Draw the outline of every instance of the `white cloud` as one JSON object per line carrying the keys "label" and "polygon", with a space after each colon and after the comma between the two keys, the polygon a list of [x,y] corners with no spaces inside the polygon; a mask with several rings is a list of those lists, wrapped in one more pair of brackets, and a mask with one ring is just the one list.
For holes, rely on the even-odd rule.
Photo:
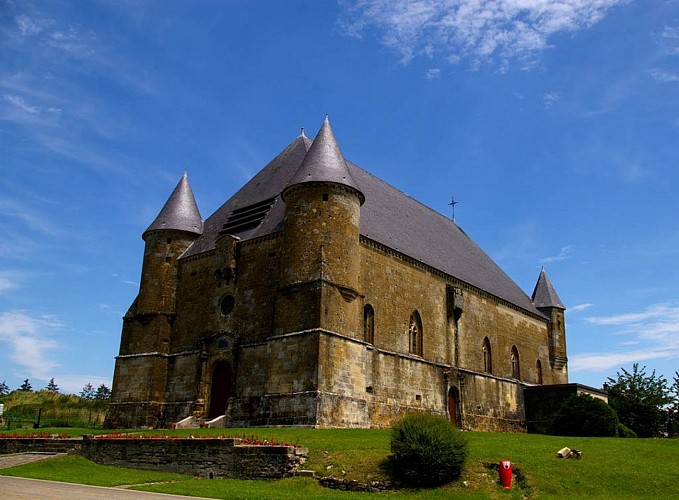
{"label": "white cloud", "polygon": [[659,44],[661,47],[665,55],[674,56],[679,55],[679,27],[673,26],[665,26],[660,36]]}
{"label": "white cloud", "polygon": [[579,304],[571,307],[567,310],[571,312],[582,311],[590,308],[594,305],[590,303],[582,303],[584,304]]}
{"label": "white cloud", "polygon": [[15,22],[20,31],[22,36],[30,36],[38,34],[53,24],[54,24],[54,20],[43,17],[31,17],[22,14],[15,17]]}
{"label": "white cloud", "polygon": [[[26,227],[36,232],[46,235],[57,235],[61,230],[44,214],[38,212],[34,209],[29,207],[24,203],[11,198],[0,198],[0,213],[6,220],[10,218],[20,221]],[[1,223],[0,227],[4,227]]]}
{"label": "white cloud", "polygon": [[[588,323],[604,328],[609,327],[613,330],[607,334],[619,340],[612,342],[608,351],[603,353],[585,353],[572,355],[569,364],[571,369],[577,371],[605,371],[623,364],[655,359],[679,359],[679,303],[673,302],[654,304],[641,311],[609,316],[601,316],[585,318]],[[630,350],[624,348],[640,345],[644,347]]]}
{"label": "white cloud", "polygon": [[8,270],[9,271],[0,271],[0,294],[9,290],[15,289],[19,287],[19,283],[23,277],[21,273],[16,272]]}
{"label": "white cloud", "polygon": [[92,44],[96,39],[96,35],[92,30],[84,29],[76,25],[71,25],[65,30],[58,30],[50,33],[47,43],[48,45],[65,51],[75,55],[84,56],[94,55],[95,51]]}
{"label": "white cloud", "polygon": [[569,258],[572,250],[573,250],[573,245],[568,245],[563,247],[562,247],[557,255],[543,258],[538,261],[542,264],[553,262],[557,262],[565,260]]}
{"label": "white cloud", "polygon": [[8,345],[7,349],[11,360],[26,371],[17,374],[18,376],[46,380],[54,376],[54,371],[59,365],[54,359],[54,352],[57,348],[57,342],[50,337],[52,332],[61,329],[62,325],[55,317],[47,316],[33,317],[23,311],[10,311],[0,313],[0,341]]}
{"label": "white cloud", "polygon": [[29,104],[25,99],[20,96],[9,94],[3,94],[3,99],[18,108],[27,113],[35,115],[41,113],[42,109],[41,107]]}
{"label": "white cloud", "polygon": [[441,70],[438,68],[432,68],[427,70],[425,74],[425,78],[428,80],[432,80],[440,77]]}
{"label": "white cloud", "polygon": [[658,83],[668,83],[675,82],[679,81],[679,73],[670,72],[663,70],[659,68],[654,68],[649,71],[651,75]]}
{"label": "white cloud", "polygon": [[549,38],[560,33],[576,31],[590,27],[602,19],[609,9],[629,0],[400,0],[342,0],[343,11],[339,23],[345,34],[360,38],[371,28],[375,28],[383,44],[399,53],[404,64],[421,55],[429,57],[438,52],[453,63],[467,58],[473,66],[494,61],[504,68],[513,60],[518,60],[524,68],[530,67],[539,52],[550,47]]}
{"label": "white cloud", "polygon": [[662,34],[663,38],[679,40],[679,27],[671,26],[665,26]]}
{"label": "white cloud", "polygon": [[546,107],[550,107],[554,105],[560,98],[560,94],[559,93],[554,91],[550,91],[543,95],[543,103]]}
{"label": "white cloud", "polygon": [[661,359],[670,357],[665,349],[637,350],[596,354],[594,353],[580,354],[569,357],[569,369],[573,371],[588,372],[606,372],[626,364],[656,359]]}
{"label": "white cloud", "polygon": [[13,282],[7,278],[1,277],[0,278],[0,293],[4,292],[5,291],[16,287],[16,283]]}
{"label": "white cloud", "polygon": [[679,306],[671,303],[662,303],[649,306],[644,311],[636,313],[627,313],[613,316],[593,317],[584,318],[588,322],[597,325],[635,325],[650,320],[657,320],[661,321],[668,320],[675,322],[679,325]]}

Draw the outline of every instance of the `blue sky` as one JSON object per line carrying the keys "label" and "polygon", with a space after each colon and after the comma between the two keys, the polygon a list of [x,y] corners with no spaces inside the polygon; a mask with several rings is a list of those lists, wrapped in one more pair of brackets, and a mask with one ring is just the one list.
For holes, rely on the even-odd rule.
{"label": "blue sky", "polygon": [[447,216],[452,195],[457,200],[456,221],[530,295],[543,264],[566,307],[570,380],[596,386],[635,361],[670,378],[679,367],[679,172],[679,2],[619,0],[491,0],[143,1],[0,1],[0,281],[0,380],[15,388],[27,377],[39,389],[53,376],[62,390],[77,392],[87,383],[110,385],[123,316],[137,293],[143,250],[141,237],[186,169],[204,219],[305,128],[313,138],[327,112],[345,157]]}

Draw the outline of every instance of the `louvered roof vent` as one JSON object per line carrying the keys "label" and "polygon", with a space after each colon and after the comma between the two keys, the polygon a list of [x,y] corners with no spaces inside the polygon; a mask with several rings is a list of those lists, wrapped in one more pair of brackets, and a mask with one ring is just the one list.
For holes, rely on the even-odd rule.
{"label": "louvered roof vent", "polygon": [[255,228],[259,225],[268,213],[277,198],[273,197],[248,206],[236,209],[230,214],[220,233],[223,234],[233,234]]}

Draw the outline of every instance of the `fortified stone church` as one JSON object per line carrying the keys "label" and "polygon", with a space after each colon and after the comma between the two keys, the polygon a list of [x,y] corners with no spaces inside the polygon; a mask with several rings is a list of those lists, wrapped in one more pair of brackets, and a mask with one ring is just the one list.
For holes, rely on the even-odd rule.
{"label": "fortified stone church", "polygon": [[185,173],[163,208],[142,236],[145,246],[139,293],[124,318],[120,351],[116,359],[112,401],[106,423],[107,427],[163,427],[191,416],[200,423],[218,419],[222,426],[301,425],[324,427],[385,427],[408,410],[423,410],[445,415],[462,428],[488,430],[525,430],[524,387],[568,383],[564,307],[543,269],[530,298],[453,222],[345,159],[326,118],[314,141],[301,134],[213,214],[203,222]]}

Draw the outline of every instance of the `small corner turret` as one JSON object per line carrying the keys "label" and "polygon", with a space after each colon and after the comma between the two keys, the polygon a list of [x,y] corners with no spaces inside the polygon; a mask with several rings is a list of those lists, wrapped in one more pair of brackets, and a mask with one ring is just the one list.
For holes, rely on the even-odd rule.
{"label": "small corner turret", "polygon": [[548,340],[550,364],[555,371],[560,372],[560,376],[561,380],[556,383],[568,383],[565,329],[565,318],[564,313],[566,309],[554,288],[543,266],[531,298],[534,305],[539,310],[549,319],[549,338]]}

